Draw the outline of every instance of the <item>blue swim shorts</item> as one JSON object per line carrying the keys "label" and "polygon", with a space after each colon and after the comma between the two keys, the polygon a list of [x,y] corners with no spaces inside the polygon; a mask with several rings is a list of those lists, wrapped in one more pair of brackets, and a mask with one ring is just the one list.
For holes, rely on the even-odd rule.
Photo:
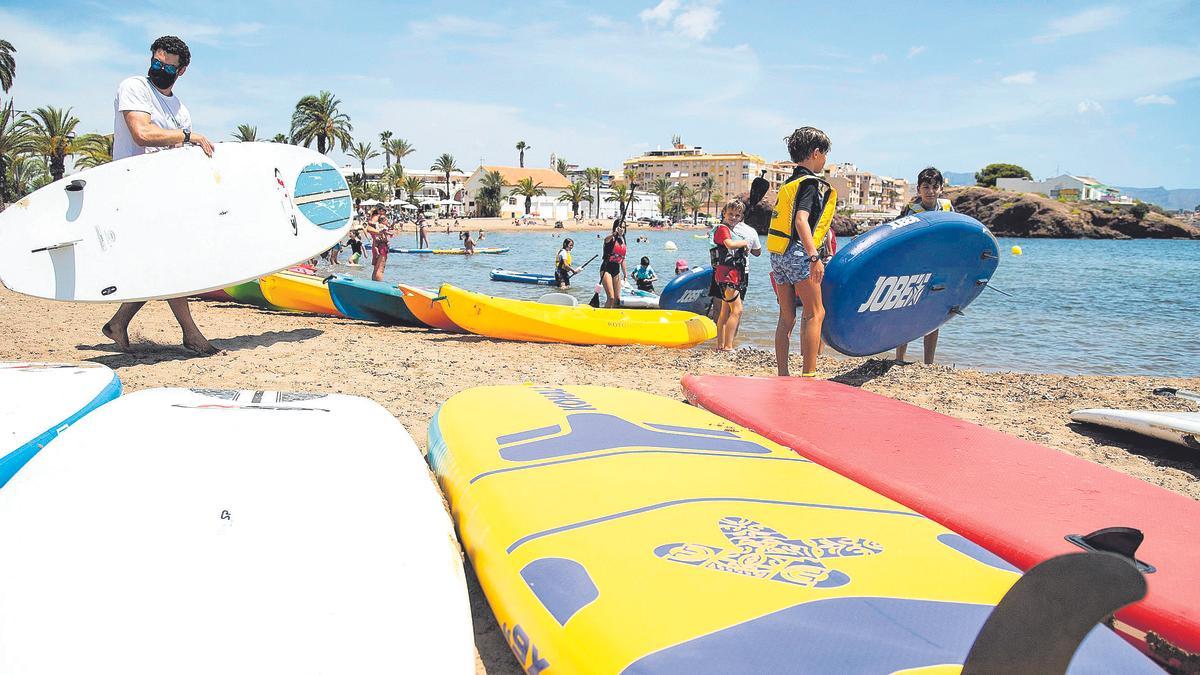
{"label": "blue swim shorts", "polygon": [[811,264],[801,247],[793,247],[783,254],[770,253],[770,262],[774,281],[778,284],[794,284],[808,279],[811,272]]}

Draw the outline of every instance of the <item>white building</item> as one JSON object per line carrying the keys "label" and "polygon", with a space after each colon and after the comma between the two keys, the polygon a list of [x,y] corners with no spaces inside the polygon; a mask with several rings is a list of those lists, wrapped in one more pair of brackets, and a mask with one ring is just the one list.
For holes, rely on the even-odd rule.
{"label": "white building", "polygon": [[559,198],[571,184],[567,178],[553,170],[545,168],[529,168],[493,166],[481,166],[466,180],[465,187],[466,213],[473,215],[478,214],[480,207],[478,194],[482,188],[482,180],[484,175],[493,171],[499,172],[503,178],[504,188],[501,196],[500,218],[515,218],[525,215],[525,197],[509,195],[521,180],[529,178],[546,193],[542,196],[532,197],[529,216],[546,219],[559,220],[570,218],[572,214],[570,202],[559,202]]}
{"label": "white building", "polygon": [[1130,200],[1123,200],[1118,189],[1103,184],[1091,177],[1065,174],[1040,181],[1036,181],[1020,178],[998,178],[996,184],[998,189],[1027,193],[1041,194],[1054,199],[1060,198],[1070,201],[1098,201],[1125,202]]}

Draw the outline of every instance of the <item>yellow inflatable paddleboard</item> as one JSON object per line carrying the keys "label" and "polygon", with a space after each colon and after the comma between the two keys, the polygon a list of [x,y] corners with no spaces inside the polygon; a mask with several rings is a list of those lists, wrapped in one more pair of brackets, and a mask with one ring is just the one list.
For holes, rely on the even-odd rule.
{"label": "yellow inflatable paddleboard", "polygon": [[259,283],[263,295],[268,302],[283,308],[307,312],[327,314],[341,316],[332,301],[328,287],[324,284],[321,277],[285,272],[279,272],[260,278]]}
{"label": "yellow inflatable paddleboard", "polygon": [[599,309],[588,306],[566,306],[488,296],[444,284],[439,292],[446,315],[457,325],[472,333],[500,339],[540,342],[558,342],[587,345],[629,345],[634,344],[676,347],[690,347],[716,336],[715,324],[708,318],[685,311],[637,309]]}
{"label": "yellow inflatable paddleboard", "polygon": [[957,671],[992,607],[1019,577],[1015,570],[985,550],[925,518],[786,449],[703,410],[659,396],[611,387],[484,386],[459,393],[441,407],[430,425],[428,458],[450,503],[464,547],[515,656],[528,673],[720,673]]}

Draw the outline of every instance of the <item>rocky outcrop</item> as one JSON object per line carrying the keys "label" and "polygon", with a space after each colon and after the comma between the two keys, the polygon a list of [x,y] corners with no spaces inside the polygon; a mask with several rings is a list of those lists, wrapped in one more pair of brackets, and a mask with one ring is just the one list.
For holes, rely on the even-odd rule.
{"label": "rocky outcrop", "polygon": [[949,189],[945,196],[951,200],[956,210],[979,220],[998,236],[1025,237],[1116,239],[1151,238],[1169,238],[1200,239],[1200,226],[1151,211],[1139,217],[1132,206],[1094,203],[1062,202],[1037,195],[1017,193],[979,187]]}

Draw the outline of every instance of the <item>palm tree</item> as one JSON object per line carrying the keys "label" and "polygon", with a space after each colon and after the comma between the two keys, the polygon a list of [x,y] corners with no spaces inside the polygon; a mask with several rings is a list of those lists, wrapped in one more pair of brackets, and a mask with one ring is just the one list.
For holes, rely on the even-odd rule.
{"label": "palm tree", "polygon": [[65,156],[77,153],[82,145],[75,135],[75,129],[81,121],[72,115],[72,108],[63,109],[46,106],[22,115],[20,123],[28,128],[34,153],[48,159],[49,171],[54,181],[61,179],[65,171]]}
{"label": "palm tree", "polygon": [[240,124],[232,135],[233,139],[242,142],[253,142],[257,141],[257,127],[246,124]]}
{"label": "palm tree", "polygon": [[593,203],[596,208],[596,217],[599,217],[600,192],[603,175],[603,169],[596,167],[586,168],[584,174],[587,185],[594,186],[596,197]]}
{"label": "palm tree", "polygon": [[630,184],[626,183],[617,183],[612,187],[613,194],[605,198],[605,202],[610,203],[617,203],[619,208],[618,213],[625,208],[625,204],[629,203],[631,191]]}
{"label": "palm tree", "polygon": [[16,67],[15,60],[12,54],[17,51],[13,45],[6,40],[0,39],[0,88],[6,93],[11,89],[16,71]]}
{"label": "palm tree", "polygon": [[398,197],[398,190],[404,178],[403,168],[398,165],[397,166],[386,168],[381,174],[381,184],[385,186],[390,194],[388,200],[394,199]]}
{"label": "palm tree", "polygon": [[393,132],[389,130],[381,131],[379,135],[381,143],[381,148],[384,152],[386,167],[390,169],[391,165],[391,155],[388,143],[393,135]]}
{"label": "palm tree", "polygon": [[375,151],[370,143],[359,142],[350,146],[348,153],[360,162],[360,181],[365,182],[365,161],[379,156],[379,152]]}
{"label": "palm tree", "polygon": [[490,217],[499,216],[501,211],[500,203],[503,196],[504,182],[502,174],[498,171],[490,171],[483,175],[480,182],[481,187],[476,196],[480,200],[483,214]]}
{"label": "palm tree", "polygon": [[706,207],[706,202],[703,200],[698,192],[693,191],[687,198],[684,206],[692,212],[694,227],[697,223],[698,219],[698,212]]}
{"label": "palm tree", "polygon": [[543,196],[547,193],[541,188],[542,182],[534,183],[533,179],[530,177],[519,180],[515,187],[509,193],[510,196],[520,196],[524,197],[525,215],[529,215],[533,197]]}
{"label": "palm tree", "polygon": [[711,176],[702,178],[699,188],[700,192],[704,195],[704,199],[706,207],[712,202],[711,196],[716,189],[716,184],[715,177]]}
{"label": "palm tree", "polygon": [[[446,183],[446,198],[448,202],[453,199],[450,186],[450,174],[454,171],[462,171],[456,166],[454,157],[447,153],[442,153],[430,168],[431,171],[436,171],[444,174]],[[447,216],[450,211],[449,204],[447,204]]]}
{"label": "palm tree", "polygon": [[522,140],[518,141],[515,147],[519,152],[519,165],[522,169],[524,166],[524,155],[526,150],[532,150],[531,146],[528,145]]}
{"label": "palm tree", "polygon": [[714,191],[711,196],[712,203],[716,206],[716,211],[714,215],[719,218],[720,216],[720,208],[722,207],[725,197],[719,192]]}
{"label": "palm tree", "polygon": [[555,167],[555,171],[564,176],[564,177],[568,175],[568,161],[561,157],[557,159]]}
{"label": "palm tree", "polygon": [[342,102],[327,91],[321,91],[318,96],[308,95],[299,100],[293,113],[290,133],[294,142],[309,147],[316,140],[318,152],[324,154],[340,143],[342,151],[346,151],[353,140],[351,134],[353,127],[348,116],[337,109]]}
{"label": "palm tree", "polygon": [[558,202],[571,202],[573,215],[577,220],[578,216],[579,206],[581,201],[593,202],[593,199],[588,186],[582,183],[572,183],[557,199]]}
{"label": "palm tree", "polygon": [[30,141],[28,129],[18,122],[11,99],[6,106],[0,107],[0,211],[4,208],[9,199],[8,185],[9,167],[19,160],[21,156],[32,152],[33,148]]}
{"label": "palm tree", "polygon": [[658,197],[660,215],[665,217],[668,211],[668,202],[672,189],[672,184],[670,180],[665,177],[659,177],[653,181],[650,191]]}
{"label": "palm tree", "polygon": [[285,144],[289,143],[289,139],[286,135],[281,133],[277,133],[272,140],[272,142]]}
{"label": "palm tree", "polygon": [[18,198],[22,197],[51,182],[45,163],[41,158],[32,156],[19,157],[10,165],[8,177]]}
{"label": "palm tree", "polygon": [[80,139],[80,157],[76,159],[74,163],[76,168],[92,168],[112,161],[113,143],[113,134],[102,135],[98,134],[88,134]]}
{"label": "palm tree", "polygon": [[407,140],[400,138],[390,139],[386,146],[387,150],[391,156],[395,158],[397,165],[402,163],[403,158],[415,152],[415,148]]}
{"label": "palm tree", "polygon": [[685,204],[690,198],[696,194],[694,190],[685,184],[678,183],[672,186],[671,193],[673,207],[672,210],[677,218],[681,216]]}
{"label": "palm tree", "polygon": [[407,201],[415,206],[418,205],[417,195],[425,188],[425,181],[417,176],[407,176],[401,182],[400,187],[405,192]]}

